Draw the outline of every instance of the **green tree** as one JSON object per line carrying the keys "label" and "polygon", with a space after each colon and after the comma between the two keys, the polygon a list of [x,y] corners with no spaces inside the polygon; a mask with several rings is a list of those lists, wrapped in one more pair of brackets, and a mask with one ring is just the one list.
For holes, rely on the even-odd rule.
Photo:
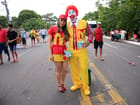
{"label": "green tree", "polygon": [[25,23],[22,24],[22,27],[24,27],[24,29],[28,31],[32,29],[32,28],[36,30],[39,29],[41,29],[44,25],[45,24],[42,19],[38,18],[32,18],[27,20],[26,19]]}
{"label": "green tree", "polygon": [[17,28],[19,27],[18,22],[18,18],[16,17],[12,17],[12,23],[16,29]]}
{"label": "green tree", "polygon": [[97,1],[96,5],[98,9],[99,20],[102,21],[103,25],[104,28],[108,28],[110,30],[111,28],[116,29],[120,29],[120,28],[124,29],[127,28],[132,32],[134,27],[140,27],[140,13],[139,15],[140,7],[140,0],[106,0],[107,6],[105,6],[102,4],[101,4],[100,0],[98,0],[98,3]]}
{"label": "green tree", "polygon": [[7,17],[3,16],[0,16],[0,21],[4,28],[7,27],[8,21]]}
{"label": "green tree", "polygon": [[18,20],[18,24],[21,25],[27,21],[29,19],[36,18],[37,19],[42,17],[35,12],[36,11],[28,10],[23,10],[19,13]]}
{"label": "green tree", "polygon": [[90,12],[86,14],[85,15],[83,18],[85,20],[90,21],[94,21],[98,20],[99,16],[98,18],[98,12],[96,11],[94,12]]}
{"label": "green tree", "polygon": [[48,13],[44,15],[43,14],[42,18],[46,23],[47,26],[48,24],[47,29],[48,27],[48,26],[56,24],[58,18],[56,16],[55,17],[53,13]]}

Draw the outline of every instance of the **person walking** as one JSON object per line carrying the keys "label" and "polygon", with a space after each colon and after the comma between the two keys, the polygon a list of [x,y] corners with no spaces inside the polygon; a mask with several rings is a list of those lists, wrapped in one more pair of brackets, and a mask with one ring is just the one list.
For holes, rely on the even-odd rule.
{"label": "person walking", "polygon": [[20,32],[22,40],[23,47],[26,48],[26,33],[23,27],[22,29],[21,27]]}
{"label": "person walking", "polygon": [[104,61],[104,57],[103,59],[102,54],[103,41],[103,37],[102,33],[101,22],[97,22],[97,28],[94,29],[93,33],[95,37],[94,43],[95,53],[95,58],[97,59],[98,58],[97,55],[98,47],[100,47],[100,60],[103,61]]}
{"label": "person walking", "polygon": [[32,46],[33,48],[35,45],[36,32],[33,28],[30,33]]}
{"label": "person walking", "polygon": [[40,30],[41,36],[42,34],[43,43],[46,43],[46,39],[47,31],[43,26],[43,29]]}
{"label": "person walking", "polygon": [[7,31],[3,29],[2,30],[2,25],[0,22],[0,65],[4,64],[2,55],[2,51],[3,51],[7,54],[8,58],[8,61],[10,61],[10,55],[8,50],[7,37]]}
{"label": "person walking", "polygon": [[14,25],[10,24],[8,26],[8,36],[7,34],[8,42],[12,55],[13,59],[11,62],[11,63],[18,62],[19,62],[18,54],[17,54],[16,50],[16,46],[18,37],[17,36],[17,31],[16,33],[13,29],[13,26]]}

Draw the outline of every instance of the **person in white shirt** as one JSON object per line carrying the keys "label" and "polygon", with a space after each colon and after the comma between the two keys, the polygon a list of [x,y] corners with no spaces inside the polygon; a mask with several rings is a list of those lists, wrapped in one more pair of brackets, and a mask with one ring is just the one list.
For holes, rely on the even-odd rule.
{"label": "person in white shirt", "polygon": [[120,32],[121,36],[121,41],[123,41],[125,37],[125,34],[128,33],[124,30],[121,30],[121,34]]}
{"label": "person in white shirt", "polygon": [[43,29],[40,30],[41,36],[42,34],[43,43],[46,43],[46,39],[47,31],[43,26]]}

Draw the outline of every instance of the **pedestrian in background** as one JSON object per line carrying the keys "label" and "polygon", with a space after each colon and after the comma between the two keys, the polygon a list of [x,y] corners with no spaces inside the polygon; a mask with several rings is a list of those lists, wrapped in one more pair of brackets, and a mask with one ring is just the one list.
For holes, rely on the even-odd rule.
{"label": "pedestrian in background", "polygon": [[127,32],[125,30],[121,30],[120,35],[121,33],[121,41],[124,41],[125,37],[125,35]]}
{"label": "pedestrian in background", "polygon": [[104,57],[103,59],[102,54],[103,40],[103,36],[102,33],[101,22],[98,22],[97,24],[97,28],[94,29],[93,33],[95,37],[94,43],[95,53],[95,58],[97,59],[98,58],[97,55],[98,47],[100,47],[100,60],[103,61],[104,61]]}
{"label": "pedestrian in background", "polygon": [[37,30],[36,33],[37,44],[39,47],[40,43],[40,34],[41,34],[39,30]]}
{"label": "pedestrian in background", "polygon": [[127,27],[126,30],[125,39],[128,40],[129,36],[129,29]]}
{"label": "pedestrian in background", "polygon": [[67,71],[68,63],[67,59],[64,59],[64,51],[66,47],[65,43],[66,43],[67,40],[69,35],[67,31],[66,18],[66,16],[64,15],[60,15],[58,20],[57,27],[56,25],[51,27],[48,32],[49,36],[48,34],[48,41],[49,55],[49,59],[53,61],[55,65],[56,69],[56,75],[58,83],[58,88],[60,92],[65,92],[66,88],[65,89],[64,82],[66,77]]}
{"label": "pedestrian in background", "polygon": [[7,39],[8,37],[8,42],[12,55],[13,59],[11,63],[18,62],[19,62],[18,55],[16,51],[16,46],[18,37],[17,36],[17,31],[16,33],[13,29],[13,25],[11,24],[9,24],[8,27],[8,32]]}
{"label": "pedestrian in background", "polygon": [[110,31],[111,39],[113,42],[115,38],[115,34],[113,30]]}
{"label": "pedestrian in background", "polygon": [[17,34],[17,47],[16,45],[17,48],[21,48],[21,43],[22,41],[20,31],[18,31]]}
{"label": "pedestrian in background", "polygon": [[40,31],[41,35],[42,35],[43,43],[46,43],[46,39],[47,31],[44,26]]}
{"label": "pedestrian in background", "polygon": [[135,27],[133,31],[133,41],[135,41],[139,33],[138,34],[139,30]]}
{"label": "pedestrian in background", "polygon": [[26,33],[23,27],[22,29],[21,27],[20,32],[22,40],[23,47],[26,48]]}
{"label": "pedestrian in background", "polygon": [[3,29],[2,30],[2,25],[0,22],[0,65],[4,64],[2,55],[2,51],[3,51],[7,54],[8,58],[8,61],[10,61],[10,55],[8,50],[7,37],[7,31]]}
{"label": "pedestrian in background", "polygon": [[35,46],[35,42],[36,32],[33,28],[30,33],[32,46],[33,48]]}

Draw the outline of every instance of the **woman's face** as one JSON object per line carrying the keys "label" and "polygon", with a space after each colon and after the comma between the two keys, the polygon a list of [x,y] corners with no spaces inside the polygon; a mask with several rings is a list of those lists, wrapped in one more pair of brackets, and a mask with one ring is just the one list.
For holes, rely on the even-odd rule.
{"label": "woman's face", "polygon": [[64,19],[59,19],[59,26],[61,27],[65,26],[66,22],[66,20]]}

